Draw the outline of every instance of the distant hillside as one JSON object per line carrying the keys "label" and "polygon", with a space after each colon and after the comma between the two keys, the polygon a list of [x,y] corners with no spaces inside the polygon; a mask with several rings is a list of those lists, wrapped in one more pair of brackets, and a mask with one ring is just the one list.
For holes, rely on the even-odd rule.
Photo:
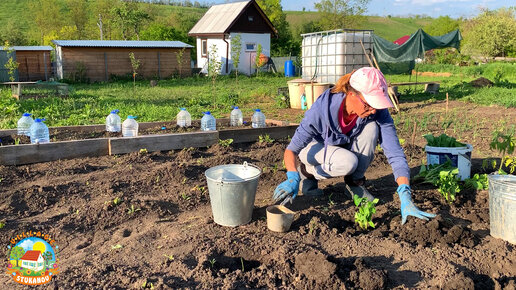
{"label": "distant hillside", "polygon": [[[411,34],[429,24],[432,22],[433,18],[406,18],[390,17],[366,16],[366,22],[360,27],[357,29],[370,29],[374,30],[374,33],[385,39],[393,41],[401,37],[402,36]],[[302,24],[311,21],[316,21],[318,18],[318,13],[309,11],[285,11],[287,20],[291,27],[292,31],[298,31]]]}
{"label": "distant hillside", "polygon": [[[372,29],[378,35],[392,41],[404,35],[410,34],[430,23],[434,19],[428,18],[409,18],[366,16],[367,21],[359,29]],[[29,4],[36,0],[0,0],[0,27],[4,27],[13,18],[22,31],[26,33],[28,40],[39,41],[39,35],[36,31],[29,6]],[[141,4],[153,17],[154,21],[177,27],[187,28],[182,26],[181,23],[195,23],[206,12],[207,8],[183,7],[143,3]],[[294,33],[300,30],[301,25],[310,21],[316,21],[318,18],[318,13],[309,11],[285,11],[291,29]],[[90,26],[89,31],[96,33],[96,17],[92,11],[88,21]],[[97,0],[88,0],[89,7],[95,7]],[[66,0],[55,0],[55,4],[63,4]]]}

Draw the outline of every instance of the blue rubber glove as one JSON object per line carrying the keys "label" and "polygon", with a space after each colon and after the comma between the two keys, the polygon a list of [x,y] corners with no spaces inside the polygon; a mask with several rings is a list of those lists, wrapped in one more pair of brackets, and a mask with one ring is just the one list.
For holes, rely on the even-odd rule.
{"label": "blue rubber glove", "polygon": [[286,176],[287,174],[287,180],[278,185],[274,191],[273,198],[274,202],[276,202],[284,199],[289,196],[292,196],[292,200],[296,197],[299,189],[300,177],[299,173],[296,171],[287,171]]}
{"label": "blue rubber glove", "polygon": [[413,216],[424,220],[428,220],[428,218],[432,218],[436,216],[435,214],[427,213],[420,210],[413,204],[411,197],[411,191],[410,186],[406,184],[403,184],[398,187],[397,192],[399,196],[401,204],[402,226],[406,221],[408,216]]}

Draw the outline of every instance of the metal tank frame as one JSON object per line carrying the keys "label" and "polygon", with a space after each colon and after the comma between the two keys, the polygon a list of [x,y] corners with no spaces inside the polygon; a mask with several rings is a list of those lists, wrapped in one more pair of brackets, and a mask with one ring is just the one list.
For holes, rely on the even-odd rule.
{"label": "metal tank frame", "polygon": [[[373,51],[373,30],[343,29],[332,30],[301,34],[303,38],[302,45],[302,78],[306,80],[311,80],[317,82],[330,83],[334,84],[341,76],[361,67],[369,66],[366,56],[362,47],[362,44],[368,53]],[[341,41],[339,35],[343,33],[351,34],[351,41],[348,41],[348,35],[342,35],[343,41]],[[338,46],[342,46],[344,51],[338,51]],[[315,43],[308,40],[312,40],[315,38]]]}

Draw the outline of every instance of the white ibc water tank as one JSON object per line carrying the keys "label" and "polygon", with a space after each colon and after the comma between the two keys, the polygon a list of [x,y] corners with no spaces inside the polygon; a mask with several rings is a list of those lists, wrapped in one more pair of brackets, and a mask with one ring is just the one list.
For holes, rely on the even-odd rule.
{"label": "white ibc water tank", "polygon": [[372,40],[372,31],[368,30],[338,30],[334,31],[318,32],[303,35],[302,48],[303,79],[310,79],[315,76],[315,81],[334,83],[343,75],[361,67],[370,66],[362,48],[361,41],[367,51],[372,50],[373,45]]}

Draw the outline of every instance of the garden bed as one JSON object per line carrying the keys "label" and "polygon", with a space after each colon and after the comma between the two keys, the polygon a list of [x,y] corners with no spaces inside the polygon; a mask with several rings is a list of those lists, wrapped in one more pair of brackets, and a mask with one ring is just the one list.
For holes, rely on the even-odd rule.
{"label": "garden bed", "polygon": [[17,135],[15,130],[0,130],[0,137],[4,142],[0,148],[0,165],[18,165],[81,157],[90,157],[135,152],[144,149],[150,152],[195,147],[203,147],[215,144],[220,140],[231,139],[235,143],[259,141],[260,136],[268,136],[268,138],[281,138],[285,136],[292,136],[297,126],[288,122],[267,120],[267,128],[251,128],[249,120],[242,126],[230,127],[228,119],[220,119],[217,131],[209,132],[201,132],[199,120],[192,121],[192,127],[180,128],[172,122],[162,122],[140,123],[141,133],[138,137],[121,137],[121,133],[115,133],[105,132],[105,125],[99,125],[64,127],[54,127],[49,129],[52,142],[44,144],[30,144],[29,137]]}
{"label": "garden bed", "polygon": [[[24,231],[37,230],[49,232],[59,246],[59,266],[62,271],[47,288],[192,288],[245,288],[376,289],[387,288],[512,289],[516,282],[516,251],[513,245],[489,235],[488,191],[462,191],[453,205],[445,202],[435,187],[413,183],[415,204],[424,210],[439,215],[429,223],[409,216],[408,222],[402,226],[392,172],[385,157],[379,152],[367,174],[367,187],[380,201],[373,219],[377,228],[366,231],[355,226],[353,217],[356,210],[351,200],[344,192],[343,177],[319,182],[325,194],[317,199],[300,195],[290,207],[299,213],[288,233],[274,233],[267,230],[265,214],[273,189],[286,178],[282,162],[288,138],[249,143],[217,144],[206,147],[148,153],[135,152],[122,155],[93,157],[17,166],[0,166],[0,220],[5,222],[0,243],[7,245],[11,237]],[[259,182],[252,221],[246,225],[234,228],[219,226],[213,222],[204,172],[211,167],[222,164],[240,164],[246,161],[264,169]],[[423,149],[425,141],[419,135],[411,145],[412,130],[403,130],[404,122],[399,122],[400,136],[406,140],[404,147],[414,176],[425,157]],[[481,158],[495,156],[485,149],[486,138],[478,137],[469,143],[474,145],[472,174],[482,172]],[[423,112],[442,112],[444,103],[402,104],[402,111],[416,115]],[[500,108],[470,107],[468,112],[479,120],[496,115]],[[479,134],[486,137],[498,124],[494,121],[486,123]],[[6,275],[1,275],[0,283],[21,289]],[[516,117],[516,109],[507,109],[503,117]],[[437,121],[438,126],[428,128],[430,132],[442,130]],[[463,108],[464,104],[455,102],[452,107]],[[112,202],[116,197],[122,201],[116,205]],[[463,136],[473,136],[469,130]]]}

